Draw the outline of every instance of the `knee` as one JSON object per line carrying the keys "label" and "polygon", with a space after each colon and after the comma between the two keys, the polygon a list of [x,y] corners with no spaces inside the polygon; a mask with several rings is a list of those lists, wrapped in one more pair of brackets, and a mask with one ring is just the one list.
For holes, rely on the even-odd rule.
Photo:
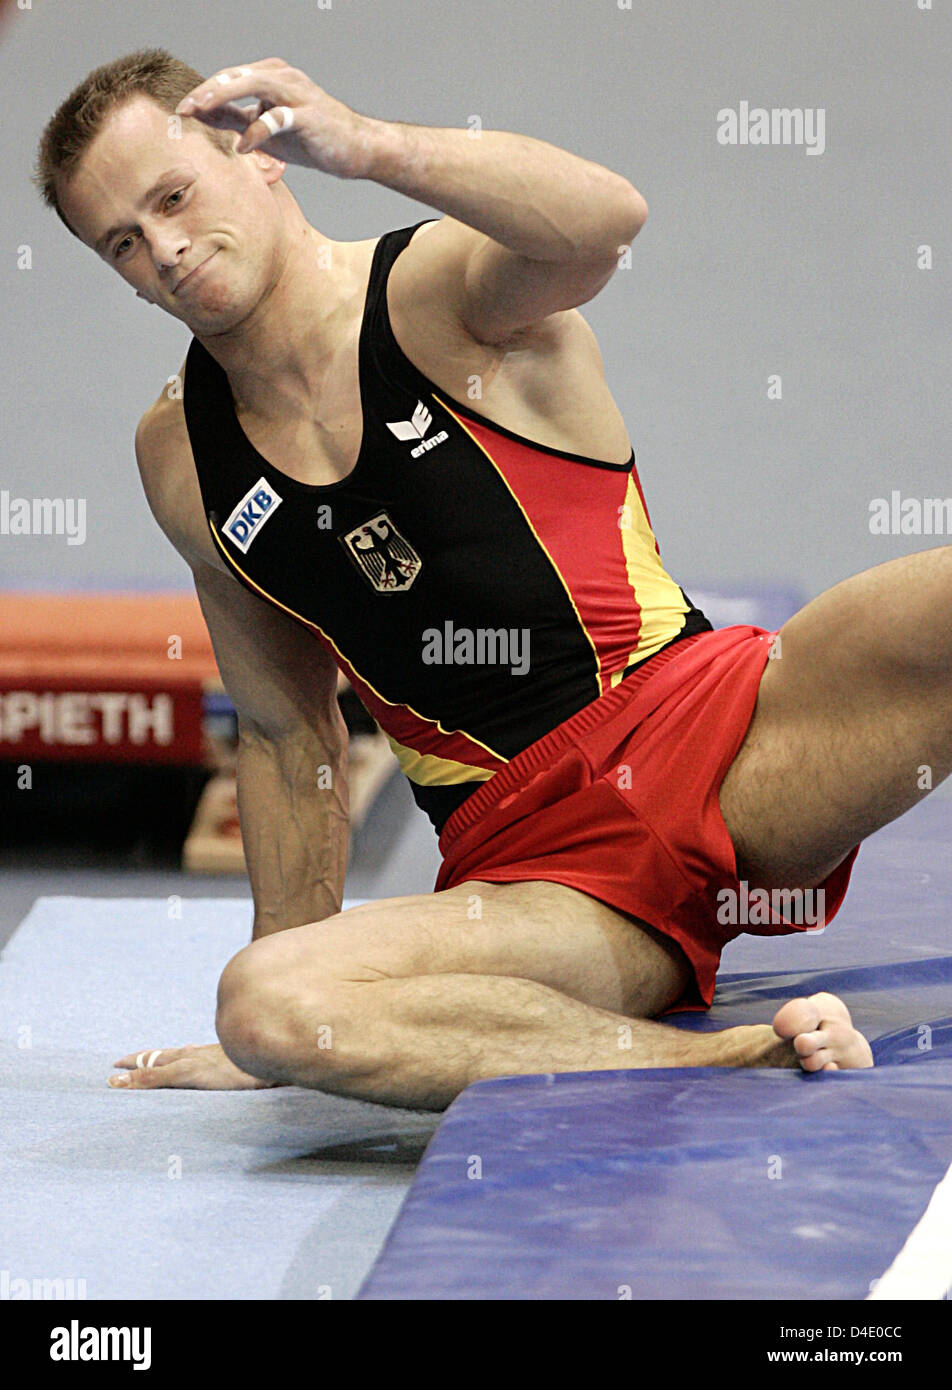
{"label": "knee", "polygon": [[285,1079],[298,1055],[307,1052],[311,1065],[332,1049],[322,1046],[323,1038],[332,1036],[331,1022],[336,1006],[329,988],[306,989],[299,969],[293,969],[292,954],[277,935],[252,942],[228,962],[219,980],[215,1029],[225,1053],[243,1071],[268,1079]]}
{"label": "knee", "polygon": [[280,961],[274,959],[275,953],[258,949],[266,942],[255,942],[240,951],[229,961],[220,977],[217,996],[216,1029],[222,1047],[231,1060],[242,1069],[255,1074],[255,1063],[265,1060],[280,1048],[280,1036],[286,1001],[281,998],[286,988]]}

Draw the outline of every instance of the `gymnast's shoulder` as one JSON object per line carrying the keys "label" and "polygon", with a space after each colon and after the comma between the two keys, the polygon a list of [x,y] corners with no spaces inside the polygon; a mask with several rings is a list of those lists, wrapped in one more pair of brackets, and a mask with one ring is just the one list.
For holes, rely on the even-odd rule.
{"label": "gymnast's shoulder", "polygon": [[207,527],[197,473],[186,424],[181,386],[185,371],[184,363],[179,373],[169,379],[156,399],[139,420],[135,435],[135,452],[141,480],[153,516],[174,547],[192,567],[199,562],[226,569],[216,550]]}

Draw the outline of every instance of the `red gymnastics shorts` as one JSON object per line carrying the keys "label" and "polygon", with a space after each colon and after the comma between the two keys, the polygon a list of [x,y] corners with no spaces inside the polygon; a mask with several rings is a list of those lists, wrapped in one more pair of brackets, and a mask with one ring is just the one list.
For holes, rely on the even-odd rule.
{"label": "red gymnastics shorts", "polygon": [[[824,882],[824,915],[800,927],[771,912],[769,924],[738,926],[718,921],[719,915],[745,919],[743,912],[725,913],[720,905],[744,900],[733,846],[720,810],[718,791],[750,725],[774,633],[747,624],[694,635],[667,647],[609,691],[525,749],[468,798],[446,821],[438,844],[444,860],[433,891],[442,891],[469,880],[500,882],[548,880],[572,887],[676,940],[693,967],[696,982],[669,1011],[711,1007],[722,947],[745,931],[768,936],[818,928],[834,918],[844,899],[858,845]],[[730,888],[733,900],[717,895]]]}

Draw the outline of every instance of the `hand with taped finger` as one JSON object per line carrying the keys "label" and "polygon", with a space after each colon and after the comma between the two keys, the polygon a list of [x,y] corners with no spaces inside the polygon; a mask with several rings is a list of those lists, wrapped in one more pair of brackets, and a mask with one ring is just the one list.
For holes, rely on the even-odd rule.
{"label": "hand with taped finger", "polygon": [[108,1083],[111,1087],[135,1090],[174,1088],[212,1090],[264,1089],[283,1084],[262,1080],[240,1070],[226,1055],[220,1044],[210,1044],[161,1049],[147,1049],[128,1054],[113,1064],[118,1068],[128,1068],[127,1074],[109,1077]]}
{"label": "hand with taped finger", "polygon": [[[230,129],[242,132],[236,148],[243,154],[259,148],[282,162],[316,169],[343,178],[364,178],[370,166],[375,134],[383,124],[355,112],[316,86],[306,74],[275,57],[241,66],[223,69],[198,85],[177,105],[176,114],[192,117],[218,129]],[[254,106],[238,105],[243,99],[257,99]]]}

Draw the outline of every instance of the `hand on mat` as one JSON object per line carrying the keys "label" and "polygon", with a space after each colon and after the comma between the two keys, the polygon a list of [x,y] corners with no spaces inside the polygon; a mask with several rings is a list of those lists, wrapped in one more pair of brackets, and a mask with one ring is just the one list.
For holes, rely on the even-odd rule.
{"label": "hand on mat", "polygon": [[119,1068],[129,1068],[128,1075],[110,1076],[108,1084],[116,1088],[137,1089],[174,1088],[220,1090],[262,1089],[281,1084],[261,1080],[241,1071],[227,1056],[218,1043],[209,1045],[188,1045],[180,1048],[146,1049],[128,1054],[113,1065]]}
{"label": "hand on mat", "polygon": [[[384,123],[360,115],[316,86],[306,74],[275,57],[222,70],[196,86],[179,104],[175,113],[193,117],[214,128],[243,132],[237,147],[242,154],[259,147],[282,162],[313,168],[343,178],[363,178],[369,166],[373,135]],[[244,98],[257,98],[256,104],[243,107],[236,103]]]}

